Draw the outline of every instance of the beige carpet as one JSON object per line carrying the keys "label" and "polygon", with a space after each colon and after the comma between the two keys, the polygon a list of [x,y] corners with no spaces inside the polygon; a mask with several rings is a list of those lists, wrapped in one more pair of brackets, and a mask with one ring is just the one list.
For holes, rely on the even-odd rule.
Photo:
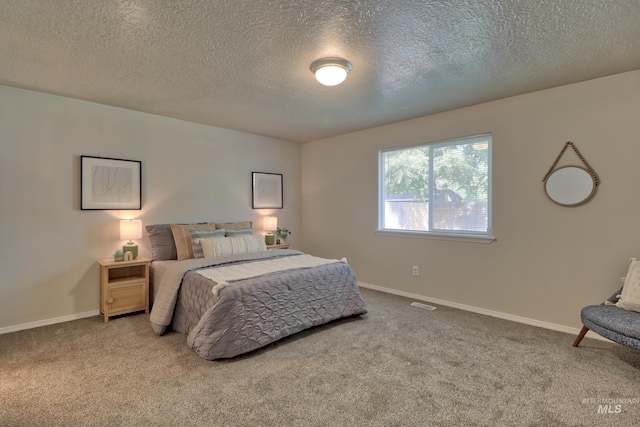
{"label": "beige carpet", "polygon": [[161,337],[153,335],[146,314],[119,317],[103,325],[101,316],[41,328],[0,335],[0,426],[454,426],[640,426],[640,352],[617,345],[587,338],[579,348],[572,348],[573,336],[444,307],[429,311],[409,306],[412,300],[365,289],[361,290],[371,313],[365,318],[352,318],[309,330],[252,353],[229,360],[210,362],[201,358],[187,347],[185,335],[174,333]]}

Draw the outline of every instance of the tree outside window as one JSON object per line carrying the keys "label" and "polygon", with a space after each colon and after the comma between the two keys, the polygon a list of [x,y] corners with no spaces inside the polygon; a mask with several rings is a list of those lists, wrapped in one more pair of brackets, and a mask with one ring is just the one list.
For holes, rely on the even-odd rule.
{"label": "tree outside window", "polygon": [[402,230],[424,232],[445,232],[490,234],[490,165],[491,135],[488,134],[392,150],[384,150],[380,152],[380,228],[386,230]]}

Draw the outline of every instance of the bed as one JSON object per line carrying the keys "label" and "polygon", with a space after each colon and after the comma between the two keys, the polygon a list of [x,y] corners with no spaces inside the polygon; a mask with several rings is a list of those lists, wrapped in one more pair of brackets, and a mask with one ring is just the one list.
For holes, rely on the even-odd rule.
{"label": "bed", "polygon": [[153,306],[150,317],[152,329],[160,336],[171,330],[187,334],[187,344],[198,354],[208,360],[228,358],[249,352],[306,329],[327,323],[340,318],[367,314],[366,305],[360,293],[354,273],[346,260],[317,258],[293,249],[275,249],[267,250],[262,236],[254,235],[250,222],[235,223],[167,224],[147,226],[152,245],[151,281]]}

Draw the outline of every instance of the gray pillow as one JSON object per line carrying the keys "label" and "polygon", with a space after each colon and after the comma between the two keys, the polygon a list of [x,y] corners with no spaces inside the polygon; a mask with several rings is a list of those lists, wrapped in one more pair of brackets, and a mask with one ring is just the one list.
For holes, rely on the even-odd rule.
{"label": "gray pillow", "polygon": [[223,228],[227,230],[239,230],[252,229],[253,227],[253,222],[251,221],[240,221],[242,222],[224,223],[216,223],[216,227],[217,229],[221,229]]}
{"label": "gray pillow", "polygon": [[158,224],[154,225],[149,225],[145,227],[149,235],[152,246],[152,260],[173,260],[177,259],[177,252],[175,242],[170,224]]}

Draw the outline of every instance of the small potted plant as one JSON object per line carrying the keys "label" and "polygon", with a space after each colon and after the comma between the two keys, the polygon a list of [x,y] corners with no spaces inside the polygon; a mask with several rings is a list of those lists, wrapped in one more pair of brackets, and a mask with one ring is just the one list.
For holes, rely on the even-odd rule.
{"label": "small potted plant", "polygon": [[275,232],[276,235],[278,239],[277,244],[281,244],[280,240],[285,243],[288,237],[288,236],[292,234],[287,228],[278,228]]}
{"label": "small potted plant", "polygon": [[121,250],[117,250],[114,254],[114,259],[116,262],[125,260],[124,259],[124,255],[122,251]]}

